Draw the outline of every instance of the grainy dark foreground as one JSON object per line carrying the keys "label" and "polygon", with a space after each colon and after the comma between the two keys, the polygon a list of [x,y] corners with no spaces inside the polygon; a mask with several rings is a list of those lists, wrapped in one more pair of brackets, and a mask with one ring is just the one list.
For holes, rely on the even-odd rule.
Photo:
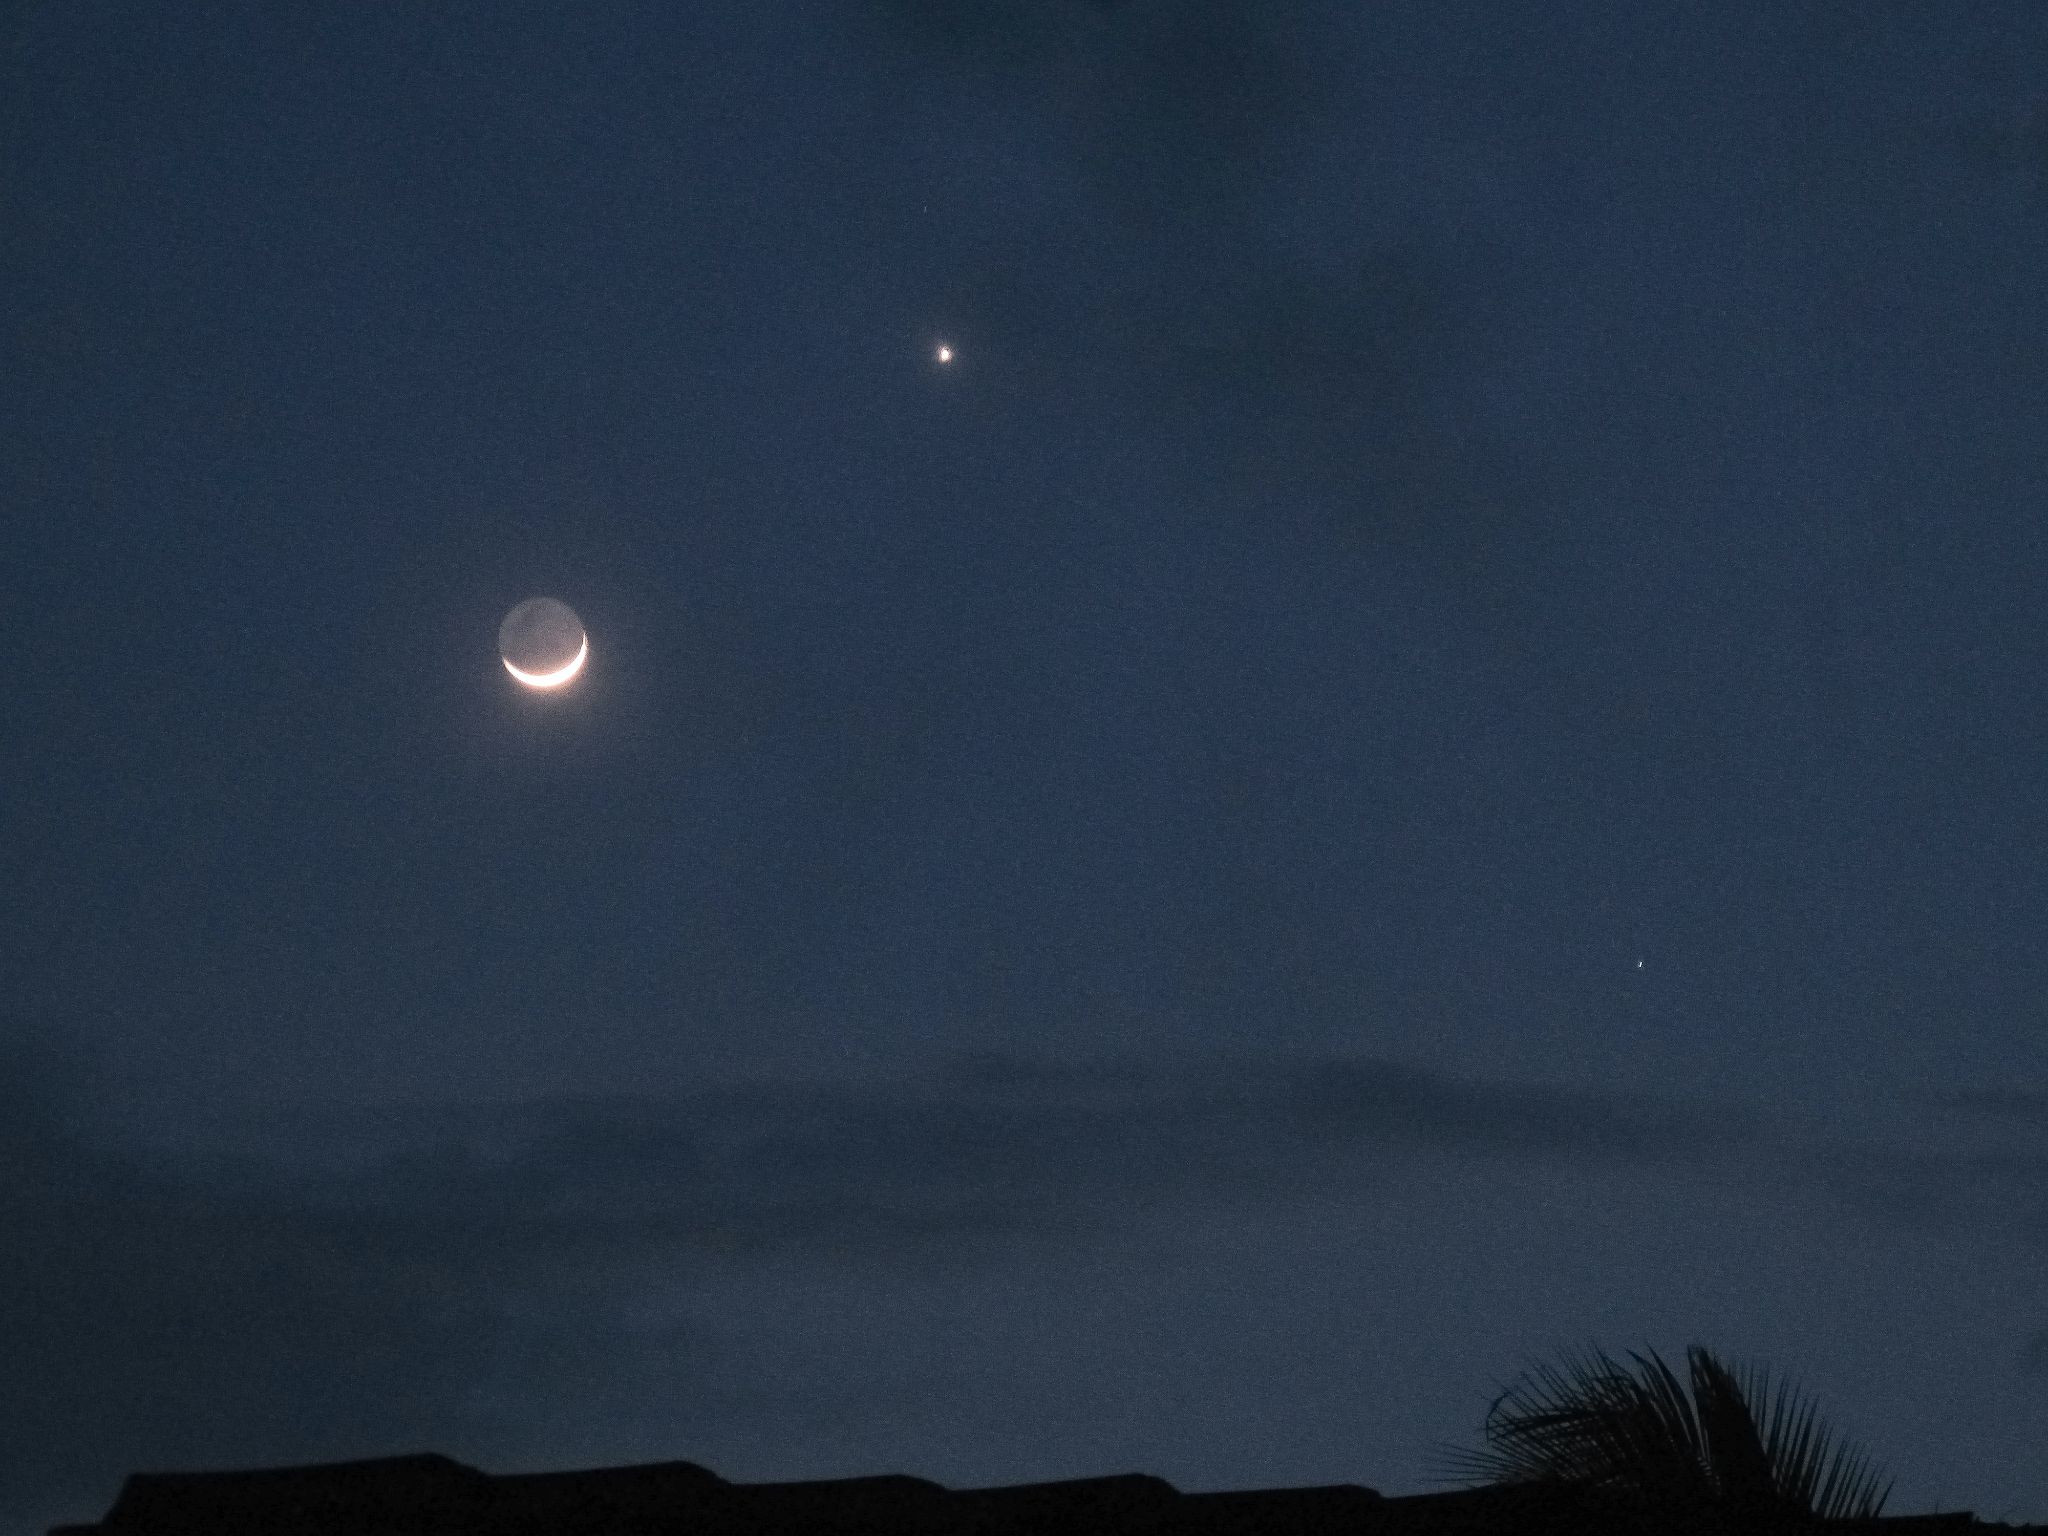
{"label": "grainy dark foreground", "polygon": [[[1589,1492],[1553,1487],[1486,1487],[1392,1498],[1357,1484],[1186,1494],[1159,1478],[1138,1474],[958,1491],[916,1477],[892,1475],[792,1483],[732,1483],[696,1463],[678,1462],[556,1473],[491,1475],[435,1454],[379,1460],[249,1471],[133,1474],[99,1524],[56,1526],[51,1536],[277,1536],[301,1532],[353,1536],[473,1533],[480,1536],[713,1536],[772,1533],[1036,1536],[1040,1533],[1112,1533],[1133,1536],[1497,1536],[1580,1533],[1584,1536],[1730,1536],[1759,1526],[1702,1513],[1647,1512]],[[1961,1536],[1968,1531],[2045,1533],[2048,1527],[1995,1525],[1965,1512],[1800,1526],[1857,1536]]]}

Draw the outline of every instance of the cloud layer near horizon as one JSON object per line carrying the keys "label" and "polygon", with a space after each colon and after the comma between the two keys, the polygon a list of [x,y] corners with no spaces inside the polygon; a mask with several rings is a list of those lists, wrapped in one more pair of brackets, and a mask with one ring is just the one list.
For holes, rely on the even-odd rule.
{"label": "cloud layer near horizon", "polygon": [[62,1496],[103,1499],[128,1470],[320,1460],[434,1447],[480,1459],[546,1454],[548,1426],[655,1409],[689,1422],[674,1397],[769,1390],[708,1348],[689,1318],[692,1289],[742,1275],[986,1269],[1117,1247],[1148,1227],[1362,1194],[1429,1159],[1712,1183],[1769,1169],[1818,1184],[1874,1221],[1952,1229],[1992,1215],[1969,1205],[2040,1184],[2041,1154],[1938,1154],[1776,1141],[1755,1114],[1707,1103],[1448,1079],[1386,1061],[1300,1058],[1053,1066],[980,1053],[949,1058],[924,1075],[860,1084],[759,1082],[670,1097],[541,1100],[524,1104],[291,1113],[226,1131],[213,1151],[171,1164],[112,1149],[20,1059],[6,1076],[0,1352],[17,1365],[0,1380],[0,1486],[10,1507]]}

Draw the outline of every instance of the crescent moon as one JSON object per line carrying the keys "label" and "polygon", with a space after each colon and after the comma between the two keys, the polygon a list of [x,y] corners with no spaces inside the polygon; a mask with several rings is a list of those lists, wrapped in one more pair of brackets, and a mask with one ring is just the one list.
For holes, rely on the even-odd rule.
{"label": "crescent moon", "polygon": [[581,640],[578,653],[569,663],[555,670],[537,673],[525,671],[515,666],[507,659],[500,657],[506,669],[515,680],[531,688],[550,689],[562,686],[572,680],[581,670],[588,655],[588,643],[586,634]]}

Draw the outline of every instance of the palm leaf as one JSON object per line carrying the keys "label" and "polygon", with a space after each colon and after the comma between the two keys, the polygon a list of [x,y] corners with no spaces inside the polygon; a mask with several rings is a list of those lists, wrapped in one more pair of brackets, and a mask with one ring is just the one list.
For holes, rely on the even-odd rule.
{"label": "palm leaf", "polygon": [[1891,1485],[1877,1492],[1876,1479],[1845,1445],[1828,1458],[1830,1436],[1782,1384],[1760,1430],[1753,1405],[1764,1403],[1768,1383],[1761,1371],[1739,1379],[1702,1346],[1689,1347],[1690,1397],[1653,1349],[1648,1360],[1630,1351],[1640,1377],[1632,1377],[1596,1348],[1589,1360],[1571,1362],[1568,1375],[1543,1366],[1534,1389],[1519,1382],[1502,1390],[1489,1407],[1484,1427],[1491,1449],[1481,1453],[1455,1452],[1448,1464],[1493,1484],[1543,1482],[1615,1489],[1661,1503],[1710,1503],[1758,1517],[1872,1518],[1880,1512]]}

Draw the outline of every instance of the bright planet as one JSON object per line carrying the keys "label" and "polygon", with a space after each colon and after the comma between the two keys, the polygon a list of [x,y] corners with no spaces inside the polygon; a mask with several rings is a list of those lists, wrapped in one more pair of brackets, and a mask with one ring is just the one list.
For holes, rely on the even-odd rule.
{"label": "bright planet", "polygon": [[520,602],[507,613],[499,629],[500,655],[506,669],[517,682],[534,689],[556,689],[575,679],[588,657],[587,637],[578,616],[569,606],[555,598],[540,596]]}

